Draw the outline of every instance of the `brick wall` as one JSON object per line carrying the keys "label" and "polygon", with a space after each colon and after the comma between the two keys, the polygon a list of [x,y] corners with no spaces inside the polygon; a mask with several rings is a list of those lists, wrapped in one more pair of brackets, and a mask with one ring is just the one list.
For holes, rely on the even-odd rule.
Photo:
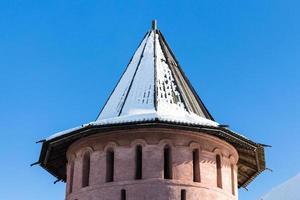
{"label": "brick wall", "polygon": [[[227,143],[219,139],[203,133],[170,129],[153,128],[149,129],[135,129],[103,133],[94,135],[80,140],[71,145],[67,153],[68,163],[67,193],[66,200],[121,200],[121,190],[126,189],[126,200],[181,200],[181,190],[186,190],[186,195],[188,200],[230,200],[237,199],[237,179],[236,175],[238,155],[235,149]],[[114,149],[114,181],[106,184],[106,153],[107,149]],[[163,178],[164,166],[164,149],[165,145],[169,145],[171,149],[172,180],[166,180]],[[90,170],[89,186],[82,188],[83,156],[87,151],[90,153]],[[143,157],[142,162],[142,180],[135,180],[136,159],[135,155],[136,145],[141,145]],[[200,174],[200,182],[193,182],[193,149],[199,149]],[[222,188],[217,187],[217,179],[216,156],[221,154]],[[72,163],[74,164],[73,183],[70,183],[71,177]],[[234,179],[232,179],[232,167],[233,165]],[[70,187],[72,184],[72,192],[70,193]],[[234,184],[234,193],[233,190],[232,184]]]}

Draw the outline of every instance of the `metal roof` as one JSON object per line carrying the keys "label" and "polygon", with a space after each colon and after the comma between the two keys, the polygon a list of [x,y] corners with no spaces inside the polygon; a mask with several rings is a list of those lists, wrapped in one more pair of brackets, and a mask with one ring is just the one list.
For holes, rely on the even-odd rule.
{"label": "metal roof", "polygon": [[238,169],[238,181],[239,187],[245,187],[259,174],[265,169],[265,165],[264,150],[263,146],[252,141],[241,135],[219,125],[213,118],[197,94],[182,70],[174,55],[161,32],[157,28],[155,22],[151,30],[147,32],[145,36],[134,54],[120,80],[110,96],[96,120],[87,124],[54,134],[44,141],[39,161],[40,165],[57,178],[62,180],[66,180],[66,152],[69,146],[75,141],[83,137],[104,132],[110,130],[119,129],[147,127],[152,128],[156,126],[181,129],[188,129],[193,131],[204,132],[222,139],[233,145],[237,150],[239,154]]}
{"label": "metal roof", "polygon": [[212,117],[194,90],[181,69],[174,55],[165,40],[161,32],[155,26],[146,34],[133,56],[121,78],[102,110],[99,115],[95,123],[103,124],[107,124],[134,122],[157,119],[168,121],[192,123],[202,125],[218,126],[218,123],[214,122]]}

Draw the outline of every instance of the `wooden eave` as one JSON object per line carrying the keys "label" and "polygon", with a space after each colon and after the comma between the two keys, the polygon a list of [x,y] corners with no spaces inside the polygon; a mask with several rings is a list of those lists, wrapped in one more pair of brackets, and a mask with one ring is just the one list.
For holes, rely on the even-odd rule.
{"label": "wooden eave", "polygon": [[115,130],[146,128],[165,128],[186,130],[202,132],[215,136],[226,141],[235,147],[238,152],[240,158],[238,162],[238,187],[245,187],[259,175],[265,168],[264,148],[262,145],[255,143],[248,139],[228,129],[204,126],[197,126],[185,124],[178,124],[156,121],[151,122],[119,124],[113,125],[90,126],[80,129],[44,142],[42,148],[39,160],[40,165],[59,180],[66,181],[66,168],[67,162],[66,153],[69,146],[74,142],[84,137],[96,134],[99,134]]}

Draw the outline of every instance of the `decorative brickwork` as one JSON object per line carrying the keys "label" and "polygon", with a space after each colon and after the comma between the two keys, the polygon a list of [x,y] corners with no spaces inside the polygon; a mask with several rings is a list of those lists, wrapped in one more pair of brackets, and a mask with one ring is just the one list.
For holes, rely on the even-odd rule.
{"label": "decorative brickwork", "polygon": [[[232,200],[237,198],[235,191],[237,190],[237,166],[238,155],[234,147],[221,140],[203,133],[170,129],[153,128],[151,129],[135,129],[103,133],[81,139],[70,146],[67,153],[68,161],[67,196],[67,200],[116,200],[120,199],[139,200],[179,200],[183,199],[196,200],[200,199],[215,200]],[[169,147],[171,164],[171,172],[172,174],[170,179],[164,179],[164,150],[166,145]],[[107,169],[107,156],[110,151],[114,151],[113,181],[107,182],[106,177]],[[140,172],[142,179],[136,180],[136,156],[137,146],[142,150],[142,168]],[[82,168],[87,166],[85,156],[90,153],[89,183],[83,187],[82,183],[88,179],[82,175],[87,170]],[[222,177],[218,177],[216,159],[220,154],[221,164],[221,173]],[[195,161],[200,163],[195,165],[199,168],[199,174],[195,175],[199,178],[199,182],[194,180]],[[218,179],[222,181],[222,188],[218,187]],[[74,162],[74,172],[70,171]],[[199,152],[195,154],[195,148]],[[200,156],[196,160],[195,156]]]}

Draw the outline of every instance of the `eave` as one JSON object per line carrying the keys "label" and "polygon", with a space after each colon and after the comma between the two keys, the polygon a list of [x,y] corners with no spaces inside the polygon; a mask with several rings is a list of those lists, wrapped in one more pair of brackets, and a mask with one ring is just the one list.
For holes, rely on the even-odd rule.
{"label": "eave", "polygon": [[69,146],[74,142],[84,137],[96,134],[100,134],[105,132],[124,129],[151,128],[157,128],[155,127],[164,128],[177,129],[193,131],[205,133],[219,138],[226,141],[235,147],[238,152],[240,159],[238,162],[238,187],[245,187],[257,177],[261,172],[265,170],[265,165],[264,148],[263,146],[248,139],[226,128],[194,125],[155,121],[150,122],[139,122],[122,124],[106,125],[99,125],[97,126],[93,125],[84,127],[60,136],[44,142],[42,148],[39,160],[40,165],[59,180],[66,181],[66,165],[67,163],[66,152]]}

